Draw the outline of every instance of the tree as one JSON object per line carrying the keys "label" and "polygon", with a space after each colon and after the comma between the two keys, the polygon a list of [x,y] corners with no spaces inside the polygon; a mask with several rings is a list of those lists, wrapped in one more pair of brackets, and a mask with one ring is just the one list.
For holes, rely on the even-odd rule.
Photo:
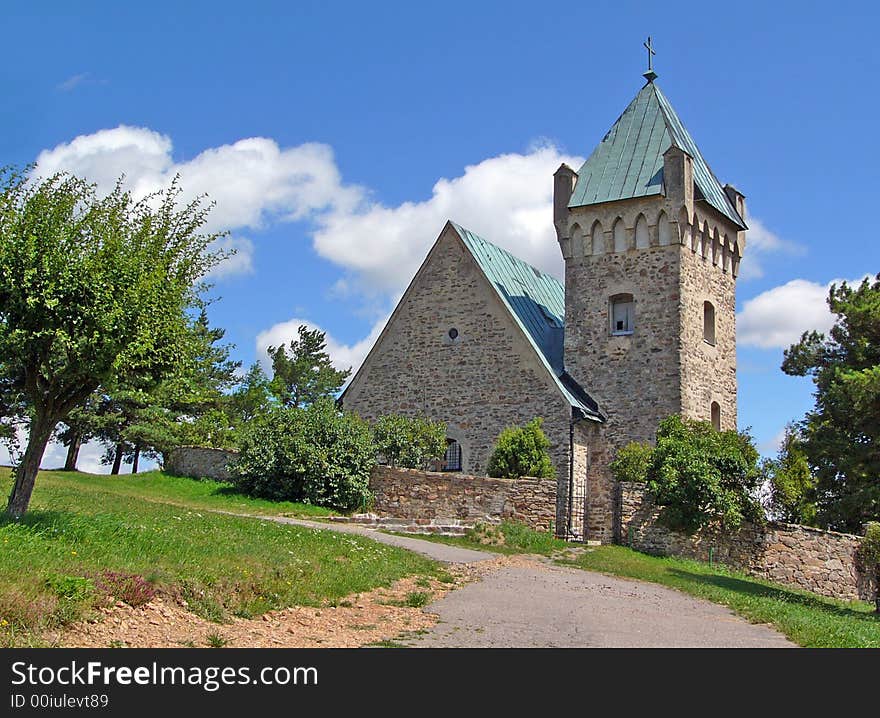
{"label": "tree", "polygon": [[726,527],[737,527],[746,519],[759,522],[764,516],[755,495],[765,477],[759,454],[748,432],[717,431],[707,422],[696,421],[673,415],[661,421],[658,428],[656,446],[652,453],[647,475],[647,488],[657,505],[664,507],[660,518],[671,528],[693,531],[718,520]]}
{"label": "tree", "polygon": [[815,495],[816,483],[810,470],[806,455],[802,447],[802,440],[795,425],[788,425],[785,434],[778,458],[769,465],[770,477],[770,507],[776,518],[789,522],[806,525],[816,525],[816,512]]}
{"label": "tree", "polygon": [[0,173],[0,354],[5,379],[23,394],[29,410],[29,438],[7,506],[7,514],[19,518],[27,509],[45,447],[57,425],[99,387],[115,377],[160,377],[176,370],[188,332],[186,312],[202,288],[198,281],[225,255],[208,248],[218,235],[200,234],[208,210],[199,199],[178,209],[180,192],[176,180],[168,190],[136,202],[119,184],[105,197],[97,197],[95,186],[63,172],[48,179],[29,179],[21,172],[7,168]]}
{"label": "tree", "polygon": [[320,398],[332,398],[337,394],[351,373],[350,369],[342,371],[333,368],[329,355],[326,351],[326,337],[324,332],[301,325],[298,329],[298,339],[291,341],[288,354],[284,343],[277,347],[268,347],[268,354],[272,361],[273,377],[270,385],[272,392],[283,405],[289,407],[301,407],[310,405]]}
{"label": "tree", "polygon": [[865,279],[855,288],[845,283],[829,288],[828,305],[837,320],[827,336],[814,331],[805,333],[799,342],[786,350],[782,370],[791,375],[812,377],[815,387],[815,405],[798,425],[801,447],[816,481],[817,522],[823,527],[858,533],[867,521],[880,519],[880,408],[880,273],[873,280]]}
{"label": "tree", "polygon": [[537,417],[522,427],[508,427],[501,432],[489,460],[487,473],[491,477],[516,479],[524,476],[538,478],[551,478],[556,475],[549,453],[550,442],[542,428],[543,418]]}
{"label": "tree", "polygon": [[269,411],[272,405],[272,396],[270,388],[270,382],[259,362],[255,362],[229,397],[226,407],[234,426],[242,427],[257,417],[263,415]]}

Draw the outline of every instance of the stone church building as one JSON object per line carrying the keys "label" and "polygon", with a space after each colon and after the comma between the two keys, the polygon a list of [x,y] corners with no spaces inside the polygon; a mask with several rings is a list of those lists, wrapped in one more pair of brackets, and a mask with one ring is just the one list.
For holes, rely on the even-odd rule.
{"label": "stone church building", "polygon": [[654,441],[658,421],[673,413],[711,422],[720,429],[736,429],[735,282],[745,245],[744,197],[734,187],[720,184],[649,69],[646,83],[577,172],[564,164],[554,174],[553,221],[565,266],[565,285],[452,221],[447,222],[367,357],[342,396],[342,406],[370,419],[390,412],[446,421],[449,440],[445,470],[484,474],[494,442],[503,428],[542,416],[557,474],[557,525],[560,535],[611,541],[615,490],[608,466],[618,448],[631,441]]}

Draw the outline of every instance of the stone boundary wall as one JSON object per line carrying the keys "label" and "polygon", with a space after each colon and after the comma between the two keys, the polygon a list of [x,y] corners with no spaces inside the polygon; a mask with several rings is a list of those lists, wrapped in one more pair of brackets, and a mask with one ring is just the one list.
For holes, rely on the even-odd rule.
{"label": "stone boundary wall", "polygon": [[456,519],[466,522],[495,522],[505,519],[521,522],[537,530],[556,529],[556,503],[557,483],[555,479],[522,478],[514,480],[465,475],[456,473],[432,472],[395,468],[379,465],[372,471],[369,487],[374,497],[373,511],[380,516],[418,520],[443,519]]}
{"label": "stone boundary wall", "polygon": [[763,527],[746,523],[736,532],[724,532],[716,528],[702,529],[693,535],[673,531],[658,523],[659,508],[647,498],[644,484],[619,482],[616,506],[616,538],[618,542],[652,555],[677,556],[707,561],[711,548],[713,560],[737,568],[757,577],[824,595],[845,600],[858,599],[874,601],[874,577],[864,570],[857,556],[860,537],[791,524],[771,523]]}
{"label": "stone boundary wall", "polygon": [[173,475],[195,478],[206,478],[221,481],[230,481],[231,475],[226,466],[239,455],[237,451],[193,446],[182,446],[172,451],[164,468],[165,471]]}

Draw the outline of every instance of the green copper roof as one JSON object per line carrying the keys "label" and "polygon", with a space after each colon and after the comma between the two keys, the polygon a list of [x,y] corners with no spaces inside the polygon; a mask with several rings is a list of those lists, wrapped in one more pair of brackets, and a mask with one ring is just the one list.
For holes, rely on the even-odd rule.
{"label": "green copper roof", "polygon": [[667,99],[653,82],[648,82],[624,111],[578,172],[578,179],[569,203],[569,208],[638,197],[663,194],[663,155],[672,145],[680,148],[693,158],[693,171],[697,198],[705,200],[740,227],[745,228],[745,224],[706,162],[696,144]]}
{"label": "green copper roof", "polygon": [[450,222],[501,299],[534,347],[559,388],[572,405],[590,417],[599,417],[596,403],[565,372],[563,361],[563,342],[565,307],[564,286],[555,278],[540,271],[506,251],[453,222]]}

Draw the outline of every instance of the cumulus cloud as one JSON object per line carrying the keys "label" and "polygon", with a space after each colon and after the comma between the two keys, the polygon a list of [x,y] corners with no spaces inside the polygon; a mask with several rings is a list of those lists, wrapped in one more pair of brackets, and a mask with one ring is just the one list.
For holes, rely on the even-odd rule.
{"label": "cumulus cloud", "polygon": [[[345,213],[354,211],[365,195],[360,187],[343,184],[331,148],[326,144],[308,143],[283,149],[272,139],[255,137],[208,149],[188,161],[174,162],[172,138],[149,129],[123,125],[81,136],[43,152],[37,158],[35,174],[46,177],[62,169],[96,182],[99,192],[109,192],[121,176],[125,175],[125,186],[138,198],[168,187],[175,176],[179,175],[185,201],[204,194],[215,204],[205,227],[207,231],[225,231],[245,228],[258,229],[277,221],[293,221],[309,218],[318,212]],[[222,270],[222,275],[251,270],[253,247],[248,241],[237,240],[241,254]]]}
{"label": "cumulus cloud", "polygon": [[763,261],[769,253],[785,253],[791,255],[800,255],[805,251],[801,245],[781,238],[767,227],[759,218],[749,215],[745,221],[749,227],[746,237],[746,247],[740,268],[739,278],[745,280],[759,278],[764,276]]}
{"label": "cumulus cloud", "polygon": [[[745,303],[742,311],[737,314],[737,338],[740,345],[765,349],[786,348],[797,342],[805,331],[814,330],[825,333],[833,326],[835,318],[828,308],[826,299],[831,285],[842,283],[839,279],[824,285],[802,279],[795,279],[785,284],[763,292]],[[852,285],[862,282],[860,278],[847,282]]]}
{"label": "cumulus cloud", "polygon": [[[352,369],[352,375],[359,369],[369,351],[381,333],[390,315],[386,315],[376,322],[368,335],[359,341],[350,345],[340,342],[329,333],[325,333],[327,351],[335,368],[339,370]],[[267,372],[271,372],[271,364],[268,357],[268,347],[290,342],[297,339],[299,326],[305,325],[312,330],[322,328],[307,320],[294,318],[287,321],[278,323],[259,333],[256,339],[257,356]]]}
{"label": "cumulus cloud", "polygon": [[494,157],[466,167],[462,175],[454,178],[442,178],[435,183],[430,198],[421,202],[408,202],[392,207],[376,203],[363,203],[350,211],[334,211],[320,217],[320,226],[314,236],[314,247],[320,255],[349,270],[361,290],[374,293],[393,293],[406,286],[447,219],[452,219],[554,276],[562,276],[563,265],[552,223],[552,175],[562,161],[577,167],[583,160],[561,154],[554,146],[545,145],[523,154],[513,153]]}

